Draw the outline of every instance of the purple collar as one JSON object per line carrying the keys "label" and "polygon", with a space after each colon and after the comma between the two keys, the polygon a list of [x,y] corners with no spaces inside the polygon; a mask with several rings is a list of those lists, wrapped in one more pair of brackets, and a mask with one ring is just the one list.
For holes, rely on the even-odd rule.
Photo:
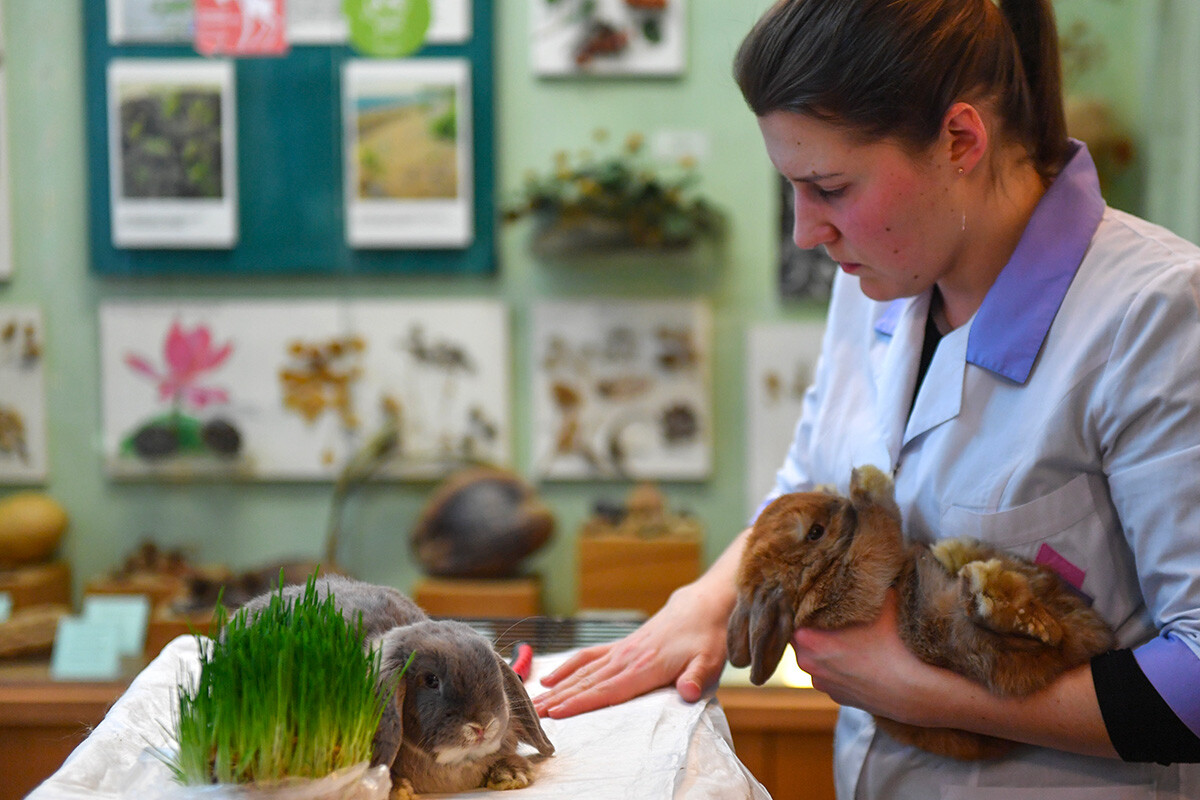
{"label": "purple collar", "polygon": [[[967,344],[966,361],[1021,384],[1026,381],[1057,312],[1101,221],[1105,207],[1093,161],[1084,143],[1072,140],[1072,156],[1039,202],[1013,254],[986,295],[974,319]],[[876,331],[890,336],[911,298],[902,298],[891,302],[876,323]]]}

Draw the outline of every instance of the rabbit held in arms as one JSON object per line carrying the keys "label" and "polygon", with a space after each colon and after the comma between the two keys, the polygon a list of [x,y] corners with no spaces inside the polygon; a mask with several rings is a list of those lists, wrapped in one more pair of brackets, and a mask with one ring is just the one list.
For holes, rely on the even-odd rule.
{"label": "rabbit held in arms", "polygon": [[[430,619],[413,601],[393,588],[368,584],[339,576],[317,578],[316,587],[320,596],[332,595],[339,610],[352,623],[361,615],[366,644],[382,652],[381,686],[386,686],[415,654],[384,713],[373,743],[373,764],[388,764],[393,780],[392,798],[407,798],[416,793],[464,791],[477,788],[519,789],[533,781],[533,764],[517,751],[519,743],[531,744],[543,756],[553,755],[554,747],[545,734],[522,681],[485,638],[463,622]],[[252,616],[269,601],[269,595],[250,600],[245,607]],[[298,597],[304,587],[288,586],[282,589],[285,600]]]}
{"label": "rabbit held in arms", "polygon": [[[754,524],[737,573],[738,598],[727,631],[729,661],[736,666],[751,666],[751,681],[761,685],[775,669],[795,628],[836,629],[876,619],[889,587],[897,587],[900,636],[908,648],[924,661],[963,674],[1000,696],[1021,696],[1040,690],[1063,672],[1114,646],[1112,632],[1105,622],[1051,570],[966,537],[944,540],[930,546],[904,543],[891,478],[873,466],[854,469],[848,497],[820,491],[785,494],[767,505]],[[960,759],[997,758],[1013,746],[1013,742],[958,730],[916,727],[877,716],[877,725],[897,740],[942,755]]]}

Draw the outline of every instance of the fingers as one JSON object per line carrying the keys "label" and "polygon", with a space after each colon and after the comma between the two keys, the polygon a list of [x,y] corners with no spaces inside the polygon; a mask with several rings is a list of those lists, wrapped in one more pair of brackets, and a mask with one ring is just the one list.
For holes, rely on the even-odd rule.
{"label": "fingers", "polygon": [[643,673],[628,669],[608,653],[602,658],[590,660],[571,674],[558,676],[555,687],[533,699],[538,715],[554,718],[563,718],[619,703],[639,695],[655,687]]}
{"label": "fingers", "polygon": [[573,655],[553,671],[539,679],[543,686],[553,687],[561,681],[571,675],[579,669],[600,657],[610,648],[606,644],[582,649]]}
{"label": "fingers", "polygon": [[724,666],[724,661],[713,661],[700,656],[693,659],[676,682],[675,686],[682,699],[690,703],[698,702],[703,696],[706,690],[716,685]]}

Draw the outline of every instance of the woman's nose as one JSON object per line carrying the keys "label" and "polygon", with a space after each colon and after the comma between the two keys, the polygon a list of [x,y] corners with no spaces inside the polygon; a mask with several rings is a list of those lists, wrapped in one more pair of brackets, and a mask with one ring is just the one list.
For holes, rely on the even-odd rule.
{"label": "woman's nose", "polygon": [[820,214],[800,197],[796,196],[795,204],[793,240],[800,249],[811,249],[834,241],[838,235],[837,229]]}

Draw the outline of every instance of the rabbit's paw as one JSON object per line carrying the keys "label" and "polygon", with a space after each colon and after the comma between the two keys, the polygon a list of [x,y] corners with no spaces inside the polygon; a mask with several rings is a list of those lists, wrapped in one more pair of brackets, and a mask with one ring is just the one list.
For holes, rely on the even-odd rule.
{"label": "rabbit's paw", "polygon": [[525,759],[519,756],[501,758],[489,768],[485,780],[485,787],[494,790],[506,790],[526,788],[533,782],[533,772],[531,764]]}
{"label": "rabbit's paw", "polygon": [[1062,638],[1062,629],[1059,623],[1034,596],[1027,577],[1019,572],[1006,568],[1000,559],[990,559],[985,561],[972,561],[964,565],[959,571],[969,615],[978,623],[998,633],[1013,634],[1039,641],[1049,646],[1057,646]]}
{"label": "rabbit's paw", "polygon": [[394,781],[387,800],[414,800],[418,797],[410,781],[406,778],[401,778]]}
{"label": "rabbit's paw", "polygon": [[930,546],[930,552],[950,575],[957,575],[964,566],[973,561],[985,560],[991,556],[976,540],[964,537],[938,541]]}

